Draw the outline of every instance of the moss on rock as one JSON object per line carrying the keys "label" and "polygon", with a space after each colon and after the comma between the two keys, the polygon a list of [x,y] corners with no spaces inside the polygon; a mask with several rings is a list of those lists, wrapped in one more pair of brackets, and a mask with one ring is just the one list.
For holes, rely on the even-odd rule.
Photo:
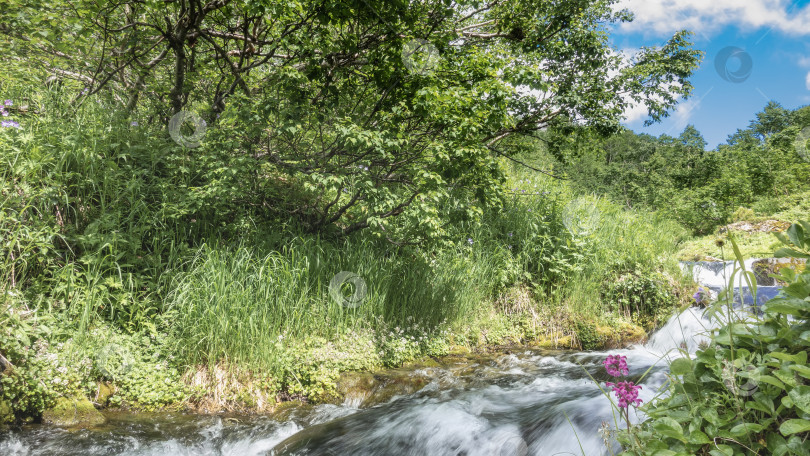
{"label": "moss on rock", "polygon": [[0,425],[5,424],[11,423],[16,419],[10,404],[6,401],[0,400]]}
{"label": "moss on rock", "polygon": [[565,349],[572,348],[572,339],[570,335],[563,336],[557,337],[546,336],[542,336],[538,339],[534,345],[540,348],[547,349]]}
{"label": "moss on rock", "polygon": [[86,398],[82,397],[74,398],[68,398],[62,397],[57,400],[54,406],[44,411],[42,417],[43,423],[60,426],[73,427],[77,426],[82,427],[103,424],[106,420],[102,414],[96,410],[92,403]]}
{"label": "moss on rock", "polygon": [[448,355],[465,355],[470,353],[471,352],[469,348],[469,347],[462,345],[451,345],[448,351]]}
{"label": "moss on rock", "polygon": [[110,384],[106,382],[99,382],[95,399],[96,403],[102,406],[106,406],[110,397],[115,393],[114,387]]}

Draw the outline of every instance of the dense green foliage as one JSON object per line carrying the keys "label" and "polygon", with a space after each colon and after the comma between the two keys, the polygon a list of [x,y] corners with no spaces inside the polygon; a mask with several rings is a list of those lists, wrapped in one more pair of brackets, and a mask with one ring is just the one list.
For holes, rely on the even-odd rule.
{"label": "dense green foliage", "polygon": [[[686,355],[670,363],[671,381],[663,397],[642,408],[649,418],[638,428],[622,435],[627,454],[693,454],[729,455],[746,454],[801,455],[810,454],[810,388],[807,384],[810,376],[807,356],[810,340],[810,269],[799,273],[786,267],[779,278],[787,283],[778,297],[768,302],[762,316],[733,314],[729,295],[718,300],[709,311],[716,316],[725,313],[727,321],[713,337],[710,345],[698,351],[693,359]],[[791,225],[783,241],[789,245],[776,255],[810,259],[810,222]],[[753,273],[740,268],[736,273],[744,276],[748,282],[754,284]]]}
{"label": "dense green foliage", "polygon": [[[420,356],[446,353],[452,345],[496,344],[555,334],[569,346],[591,342],[572,323],[585,314],[591,326],[619,327],[629,319],[604,302],[599,286],[627,273],[673,275],[672,253],[683,230],[665,219],[624,210],[600,198],[587,199],[585,216],[566,209],[575,196],[567,184],[517,165],[518,156],[551,168],[551,160],[536,147],[538,134],[553,123],[575,119],[601,133],[615,131],[628,101],[648,102],[652,119],[659,119],[692,90],[688,80],[700,57],[683,32],[627,63],[609,45],[608,26],[631,19],[627,12],[612,10],[612,0],[479,2],[301,1],[124,2],[11,0],[0,12],[0,48],[5,59],[0,85],[5,120],[0,128],[0,339],[2,398],[20,417],[38,414],[58,396],[86,395],[108,404],[150,409],[186,401],[204,401],[214,378],[230,377],[241,399],[287,394],[321,400],[331,394],[338,371],[399,364]],[[344,306],[330,294],[329,283],[341,270],[360,275],[368,290],[357,307]],[[416,42],[425,48],[410,56]]]}
{"label": "dense green foliage", "polygon": [[[688,79],[701,54],[691,48],[685,32],[678,33],[662,47],[648,48],[628,66],[609,45],[607,25],[631,19],[628,12],[612,10],[613,0],[483,2],[479,1],[286,1],[150,2],[84,1],[67,3],[15,0],[0,15],[0,42],[14,53],[6,74],[37,86],[50,74],[58,77],[48,85],[62,85],[78,106],[98,100],[121,116],[139,122],[149,136],[158,137],[171,116],[183,109],[195,112],[212,127],[204,137],[202,153],[162,150],[166,162],[132,160],[172,173],[183,172],[183,184],[194,189],[199,197],[182,208],[186,219],[212,212],[228,221],[235,207],[249,207],[258,217],[300,223],[305,230],[345,235],[361,229],[402,244],[445,235],[447,223],[474,218],[503,199],[504,172],[497,158],[514,154],[510,140],[533,135],[557,119],[580,119],[601,132],[614,131],[629,100],[646,102],[654,120],[666,115],[678,98],[692,92]],[[407,55],[413,40],[426,40],[425,53],[436,52],[439,56]]]}
{"label": "dense green foliage", "polygon": [[567,165],[568,174],[581,190],[606,195],[623,205],[654,210],[678,221],[697,234],[708,234],[720,225],[739,220],[750,220],[756,216],[767,216],[801,204],[810,192],[810,160],[805,142],[809,137],[801,131],[810,126],[810,106],[790,111],[771,101],[747,128],[739,130],[715,150],[705,151],[706,142],[694,127],[688,126],[677,138],[666,135],[658,137],[626,131],[603,140],[585,130],[560,140],[554,150]]}
{"label": "dense green foliage", "polygon": [[[4,395],[19,415],[35,414],[57,396],[82,392],[92,398],[98,394],[97,381],[110,382],[115,390],[105,403],[151,409],[207,394],[179,380],[187,369],[220,364],[236,371],[247,371],[269,396],[281,390],[318,399],[331,394],[338,371],[399,364],[420,356],[445,354],[451,345],[533,340],[556,330],[593,349],[586,336],[595,323],[618,328],[625,319],[601,296],[600,287],[624,274],[654,275],[676,271],[672,256],[682,229],[662,218],[626,211],[602,199],[587,199],[598,210],[590,234],[574,235],[565,225],[566,208],[574,197],[564,183],[501,159],[508,193],[502,204],[483,211],[480,217],[445,225],[446,240],[420,245],[397,245],[360,232],[341,239],[307,234],[293,219],[282,225],[224,197],[241,191],[236,181],[223,178],[221,164],[229,159],[218,149],[201,148],[187,154],[139,127],[110,116],[104,102],[86,104],[74,115],[58,110],[65,93],[58,91],[17,95],[43,114],[18,116],[25,128],[0,129],[3,196],[0,211],[5,232],[3,278],[10,291],[4,295],[4,312],[14,324],[4,325],[2,352],[16,368],[4,372]],[[358,273],[368,285],[368,296],[357,309],[343,307],[328,296],[328,282],[341,269]],[[585,330],[572,324],[582,315],[594,322]],[[59,376],[60,387],[36,381]],[[670,285],[662,281],[657,295]]]}

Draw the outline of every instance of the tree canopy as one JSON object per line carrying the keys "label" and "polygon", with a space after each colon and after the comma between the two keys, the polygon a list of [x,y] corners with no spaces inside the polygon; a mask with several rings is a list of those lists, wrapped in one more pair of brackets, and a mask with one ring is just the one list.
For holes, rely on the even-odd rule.
{"label": "tree canopy", "polygon": [[700,59],[684,30],[659,47],[643,49],[629,62],[610,46],[609,29],[615,23],[632,20],[630,13],[614,9],[614,0],[535,1],[527,0],[462,1],[342,0],[255,1],[225,0],[82,0],[72,1],[12,0],[0,16],[0,44],[28,62],[37,62],[40,72],[12,63],[8,69],[27,68],[19,77],[76,81],[77,103],[95,94],[106,97],[130,116],[164,127],[170,116],[184,109],[198,113],[211,127],[202,145],[218,143],[232,152],[221,164],[233,168],[238,158],[240,180],[251,179],[254,203],[299,220],[311,230],[333,230],[341,235],[369,227],[394,241],[441,234],[440,213],[451,218],[475,217],[485,205],[497,205],[502,194],[501,157],[513,157],[515,138],[537,136],[555,121],[588,126],[599,132],[615,132],[629,103],[646,103],[651,121],[662,119],[692,88],[688,79]]}

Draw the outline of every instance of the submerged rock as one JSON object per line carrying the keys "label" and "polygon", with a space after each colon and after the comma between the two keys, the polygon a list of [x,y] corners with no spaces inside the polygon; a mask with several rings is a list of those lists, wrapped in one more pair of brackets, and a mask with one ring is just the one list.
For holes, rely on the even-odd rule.
{"label": "submerged rock", "polygon": [[363,408],[386,402],[396,396],[414,393],[427,385],[429,379],[413,370],[418,367],[427,367],[420,364],[413,365],[408,368],[391,369],[374,373],[362,372],[343,372],[338,383],[337,390],[340,397],[339,402],[346,406],[357,408]]}
{"label": "submerged rock", "polygon": [[57,399],[55,406],[43,412],[42,419],[43,423],[59,426],[72,427],[83,427],[94,426],[102,424],[106,421],[105,417],[97,410],[89,400],[83,397],[77,398],[62,398]]}
{"label": "submerged rock", "polygon": [[783,286],[784,283],[770,276],[772,274],[781,274],[781,270],[787,268],[793,269],[797,272],[803,271],[806,266],[806,259],[788,258],[766,258],[753,261],[751,266],[756,278],[757,285],[764,286]]}

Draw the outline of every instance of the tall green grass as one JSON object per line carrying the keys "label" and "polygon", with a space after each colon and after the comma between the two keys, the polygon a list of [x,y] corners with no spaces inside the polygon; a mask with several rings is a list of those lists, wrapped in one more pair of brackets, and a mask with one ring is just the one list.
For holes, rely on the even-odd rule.
{"label": "tall green grass", "polygon": [[[315,238],[297,238],[277,251],[265,252],[254,246],[202,246],[187,272],[178,276],[167,301],[167,308],[178,342],[178,352],[190,364],[209,363],[225,360],[246,366],[267,367],[278,353],[277,341],[301,341],[312,335],[331,339],[356,329],[380,329],[417,323],[434,328],[444,322],[457,322],[473,315],[493,292],[492,269],[486,262],[474,260],[459,252],[443,252],[430,262],[416,255],[402,254],[385,255],[384,247],[362,239],[335,244]],[[367,295],[356,307],[343,305],[330,297],[329,284],[333,277],[342,270],[357,273],[366,284]]]}

